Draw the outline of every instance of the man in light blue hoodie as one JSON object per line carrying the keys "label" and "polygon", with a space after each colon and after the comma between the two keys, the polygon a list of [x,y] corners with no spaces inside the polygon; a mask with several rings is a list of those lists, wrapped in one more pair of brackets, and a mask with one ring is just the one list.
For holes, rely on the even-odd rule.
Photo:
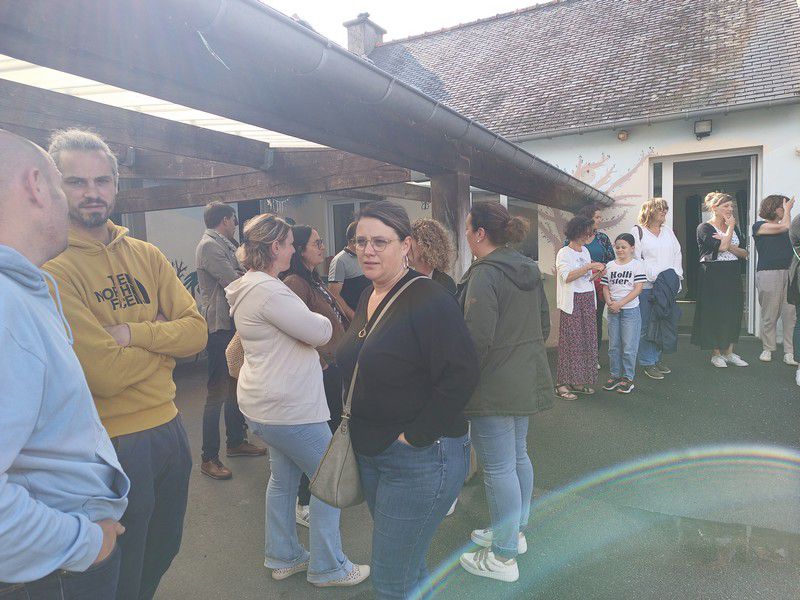
{"label": "man in light blue hoodie", "polygon": [[109,438],[101,424],[80,365],[71,345],[72,335],[61,310],[50,296],[44,272],[37,268],[67,248],[68,206],[60,185],[61,176],[51,158],[35,144],[0,129],[0,349],[0,432],[0,596],[3,600],[40,599],[114,598],[116,592],[120,555],[115,539],[125,531],[118,521],[126,508],[129,482],[121,468]]}

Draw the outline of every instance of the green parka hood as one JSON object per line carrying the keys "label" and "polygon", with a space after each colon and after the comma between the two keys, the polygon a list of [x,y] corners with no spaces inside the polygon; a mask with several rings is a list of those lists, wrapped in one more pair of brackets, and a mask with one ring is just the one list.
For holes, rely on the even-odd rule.
{"label": "green parka hood", "polygon": [[469,268],[463,277],[461,283],[465,283],[469,278],[472,270],[483,265],[489,265],[499,269],[519,290],[530,291],[536,288],[541,280],[541,274],[536,262],[532,259],[523,255],[514,249],[506,247],[499,247],[484,258],[476,260]]}

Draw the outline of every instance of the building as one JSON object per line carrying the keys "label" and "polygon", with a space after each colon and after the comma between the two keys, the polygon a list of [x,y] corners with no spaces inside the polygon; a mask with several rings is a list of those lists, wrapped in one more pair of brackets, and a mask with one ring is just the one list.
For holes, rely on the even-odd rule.
{"label": "building", "polygon": [[[697,267],[694,231],[701,218],[700,200],[708,191],[728,191],[737,197],[740,227],[747,232],[757,215],[757,201],[772,192],[800,196],[800,8],[796,0],[558,0],[402,40],[382,43],[380,29],[363,16],[359,26],[372,34],[350,37],[368,44],[350,49],[365,54],[379,67],[516,142],[529,151],[616,198],[614,206],[606,211],[606,229],[611,236],[632,228],[641,202],[650,196],[663,196],[673,209],[667,217],[684,248],[686,280],[684,322],[691,322]],[[544,272],[552,272],[568,213],[540,206],[538,212],[538,257]],[[753,259],[745,276],[747,298],[744,326],[752,333],[758,330]]]}

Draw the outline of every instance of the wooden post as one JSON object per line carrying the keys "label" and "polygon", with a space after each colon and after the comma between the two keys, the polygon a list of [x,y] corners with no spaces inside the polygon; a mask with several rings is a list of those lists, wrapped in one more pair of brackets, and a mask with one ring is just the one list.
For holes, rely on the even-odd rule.
{"label": "wooden post", "polygon": [[442,223],[452,236],[455,244],[456,256],[452,270],[452,274],[457,283],[470,264],[473,257],[465,237],[466,219],[471,205],[469,160],[462,157],[459,161],[459,169],[455,172],[436,174],[431,176],[431,205],[433,218]]}

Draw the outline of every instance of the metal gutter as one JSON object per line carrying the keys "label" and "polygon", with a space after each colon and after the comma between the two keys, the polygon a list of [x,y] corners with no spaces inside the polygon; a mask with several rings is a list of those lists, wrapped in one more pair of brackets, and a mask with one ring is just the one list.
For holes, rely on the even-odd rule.
{"label": "metal gutter", "polygon": [[282,66],[299,78],[313,78],[322,83],[343,89],[360,101],[380,108],[415,125],[439,132],[448,139],[462,143],[503,160],[521,171],[564,186],[587,201],[608,205],[614,203],[611,197],[540,159],[505,138],[437,101],[322,36],[256,0],[163,0],[163,7],[175,18],[184,20],[197,31],[208,49],[224,64],[225,57],[215,55],[215,39],[222,45],[235,41],[236,45],[247,48],[253,56],[264,55],[279,57]]}
{"label": "metal gutter", "polygon": [[550,130],[522,136],[511,136],[509,139],[515,142],[522,142],[541,139],[547,139],[569,135],[576,135],[606,130],[614,130],[626,127],[632,127],[640,125],[651,125],[655,123],[677,120],[683,120],[698,119],[710,116],[761,108],[765,108],[795,104],[800,104],[800,95],[747,103],[729,104],[711,108],[676,112],[659,115],[575,127]]}

